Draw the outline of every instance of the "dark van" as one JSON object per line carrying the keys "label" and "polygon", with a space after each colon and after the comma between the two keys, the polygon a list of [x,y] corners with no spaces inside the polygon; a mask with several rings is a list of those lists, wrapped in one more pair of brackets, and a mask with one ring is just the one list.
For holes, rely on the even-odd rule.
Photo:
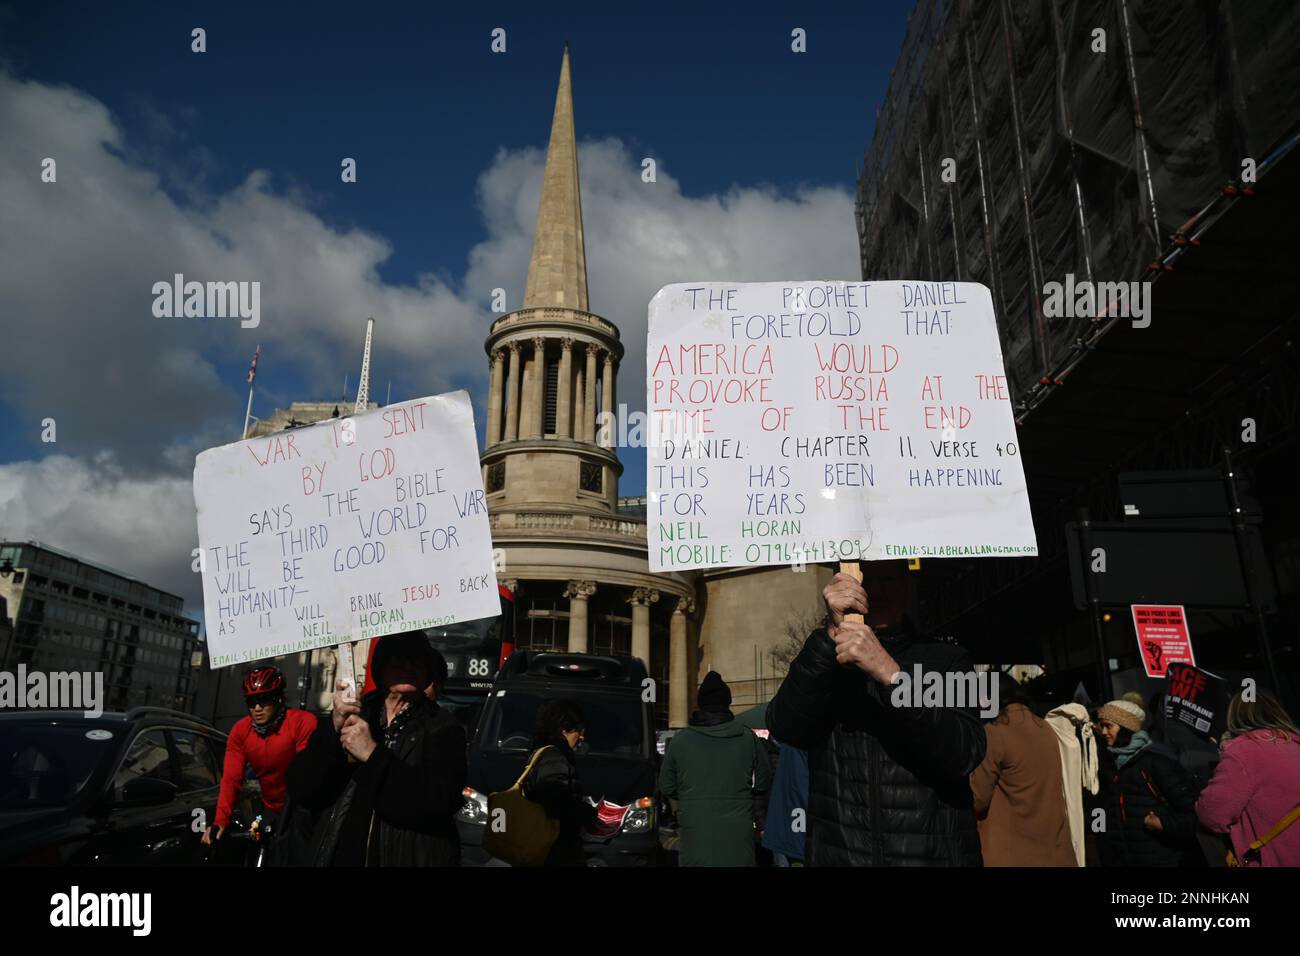
{"label": "dark van", "polygon": [[629,807],[616,831],[605,837],[584,836],[588,866],[643,866],[656,864],[659,856],[656,787],[658,765],[651,702],[642,698],[647,674],[642,661],[631,657],[557,653],[516,652],[507,660],[490,692],[469,749],[467,801],[458,818],[464,865],[490,865],[496,862],[481,849],[487,818],[487,794],[509,788],[524,771],[538,708],[546,698],[568,698],[578,703],[585,716],[587,734],[577,753],[578,778],[587,797]]}

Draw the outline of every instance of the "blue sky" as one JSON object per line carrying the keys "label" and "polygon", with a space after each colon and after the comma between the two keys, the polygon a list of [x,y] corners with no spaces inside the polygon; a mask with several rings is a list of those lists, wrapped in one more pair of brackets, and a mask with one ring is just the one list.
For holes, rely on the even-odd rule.
{"label": "blue sky", "polygon": [[[379,318],[372,397],[400,400],[453,387],[468,387],[481,408],[486,378],[487,289],[499,285],[521,295],[563,43],[570,41],[593,309],[620,325],[630,350],[620,375],[620,397],[642,406],[645,309],[650,294],[702,260],[738,279],[774,278],[774,269],[856,278],[851,199],[856,166],[869,142],[913,4],[909,0],[866,5],[654,4],[627,14],[537,11],[537,4],[472,5],[462,14],[431,4],[0,4],[0,121],[14,138],[0,149],[0,264],[0,319],[20,341],[0,389],[1,536],[35,536],[196,597],[188,577],[141,551],[142,530],[168,536],[170,553],[189,555],[184,517],[126,515],[117,525],[77,509],[130,511],[130,501],[183,503],[195,449],[237,437],[248,357],[258,342],[264,346],[256,411],[265,414],[293,399],[338,397],[345,374],[354,388],[365,314]],[[262,329],[201,329],[159,323],[140,310],[142,284],[222,256],[230,278],[268,278]],[[644,455],[629,453],[622,494],[642,493]],[[60,154],[58,198],[37,179],[41,157]],[[640,159],[658,162],[659,184],[639,183]],[[358,159],[358,183],[340,182],[341,158]],[[206,28],[208,52],[191,53],[190,29]],[[57,443],[41,443],[41,419],[58,421]],[[494,27],[507,30],[507,53],[489,51]],[[807,54],[789,49],[794,27],[807,30]]]}

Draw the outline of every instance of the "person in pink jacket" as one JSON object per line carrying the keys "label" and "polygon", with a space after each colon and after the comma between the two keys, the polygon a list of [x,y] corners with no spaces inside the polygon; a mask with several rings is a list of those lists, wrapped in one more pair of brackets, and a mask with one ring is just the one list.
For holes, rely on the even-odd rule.
{"label": "person in pink jacket", "polygon": [[1300,731],[1274,696],[1259,688],[1254,701],[1244,701],[1239,693],[1229,703],[1220,761],[1211,780],[1195,804],[1199,822],[1210,831],[1227,834],[1237,860],[1244,866],[1300,866],[1300,818],[1294,821],[1257,851],[1250,851],[1251,844],[1264,836],[1300,805]]}

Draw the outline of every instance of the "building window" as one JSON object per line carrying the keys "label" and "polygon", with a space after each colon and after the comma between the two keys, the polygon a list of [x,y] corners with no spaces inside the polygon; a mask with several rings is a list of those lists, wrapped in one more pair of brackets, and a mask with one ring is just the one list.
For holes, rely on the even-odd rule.
{"label": "building window", "polygon": [[540,608],[535,605],[527,611],[528,625],[523,634],[516,634],[517,649],[535,651],[560,651],[567,650],[567,639],[568,627],[567,612],[561,612],[552,600],[550,608]]}
{"label": "building window", "polygon": [[175,779],[171,758],[164,735],[161,730],[151,730],[141,734],[133,741],[127,754],[113,779],[113,793],[120,798],[123,787],[133,780],[143,777],[152,777],[172,783]]}
{"label": "building window", "polygon": [[602,493],[603,466],[598,463],[582,462],[580,468],[580,490],[598,494]]}
{"label": "building window", "polygon": [[631,655],[631,617],[607,613],[594,615],[590,647],[590,653],[600,655]]}
{"label": "building window", "polygon": [[490,493],[502,490],[504,486],[505,465],[504,461],[500,461],[488,466],[487,472],[487,492]]}

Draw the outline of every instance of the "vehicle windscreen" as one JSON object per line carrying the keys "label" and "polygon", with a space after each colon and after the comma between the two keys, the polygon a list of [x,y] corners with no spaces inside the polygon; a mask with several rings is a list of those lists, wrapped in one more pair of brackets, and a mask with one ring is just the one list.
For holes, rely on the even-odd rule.
{"label": "vehicle windscreen", "polygon": [[26,809],[67,804],[80,792],[101,762],[111,759],[120,740],[116,732],[92,721],[53,724],[45,721],[0,721],[0,810]]}
{"label": "vehicle windscreen", "polygon": [[441,627],[425,629],[425,633],[433,647],[441,652],[448,665],[448,687],[480,687],[487,690],[496,674],[501,648],[499,633],[499,617],[457,623]]}
{"label": "vehicle windscreen", "polygon": [[[592,754],[628,756],[644,756],[646,747],[645,710],[637,694],[606,695],[567,693],[563,695],[578,703],[585,717],[585,751]],[[546,697],[530,691],[507,690],[497,692],[483,716],[478,746],[485,750],[504,751],[527,751],[533,734],[538,708]]]}
{"label": "vehicle windscreen", "polygon": [[465,730],[468,739],[472,739],[485,703],[485,697],[480,694],[474,695],[466,694],[444,693],[437,700],[439,706],[451,712]]}

